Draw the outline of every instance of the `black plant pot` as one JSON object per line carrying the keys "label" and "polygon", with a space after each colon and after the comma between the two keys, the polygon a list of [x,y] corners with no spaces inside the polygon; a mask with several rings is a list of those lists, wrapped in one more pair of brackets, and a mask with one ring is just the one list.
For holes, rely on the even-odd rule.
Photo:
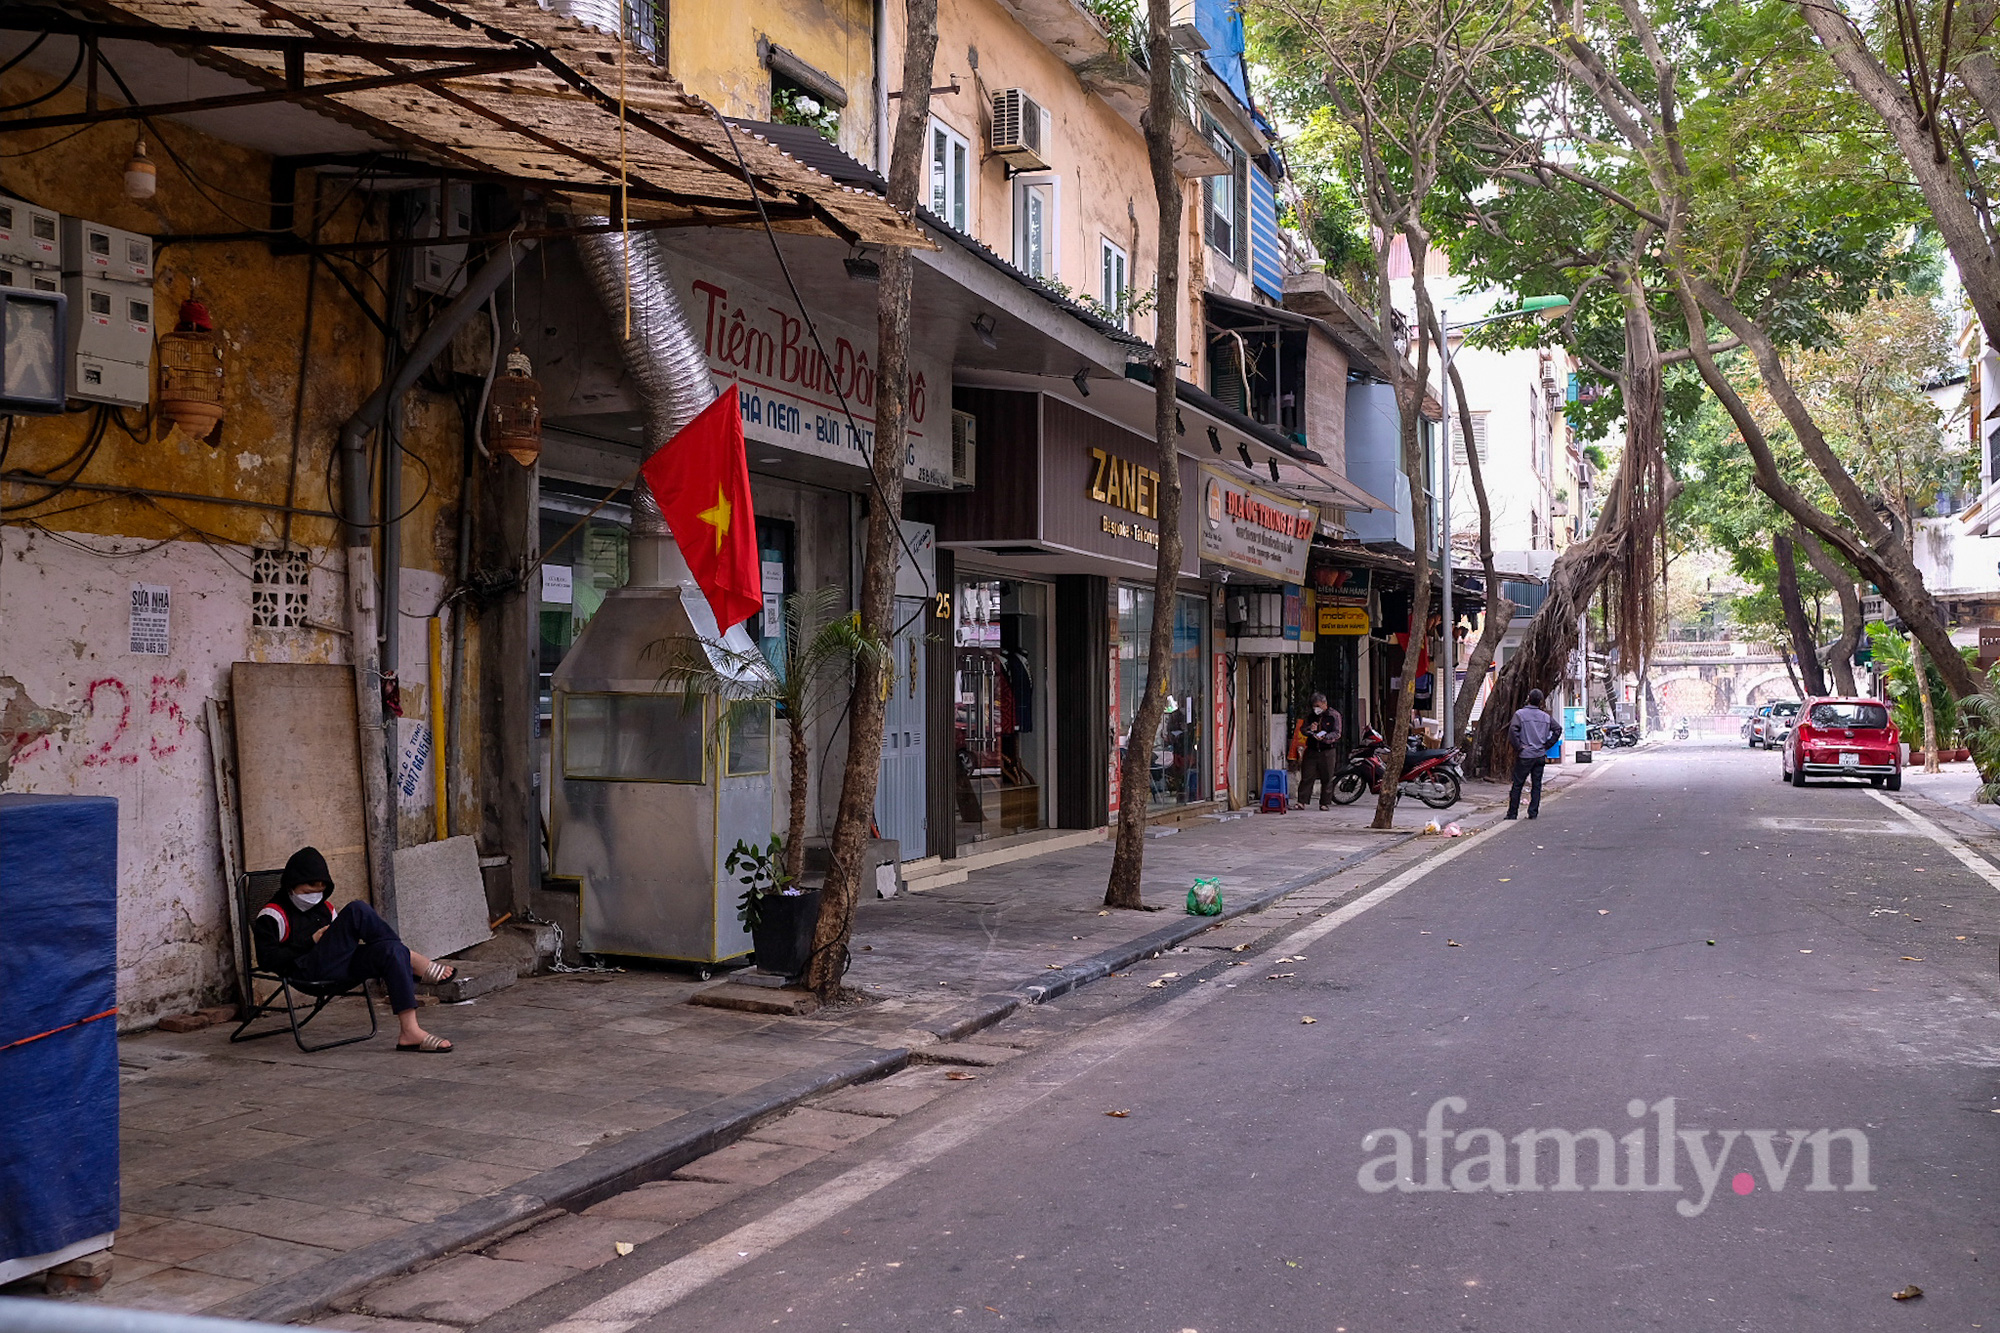
{"label": "black plant pot", "polygon": [[763,971],[794,979],[802,973],[810,956],[822,895],[820,889],[810,889],[796,895],[769,895],[758,899],[759,919],[752,931],[755,964]]}

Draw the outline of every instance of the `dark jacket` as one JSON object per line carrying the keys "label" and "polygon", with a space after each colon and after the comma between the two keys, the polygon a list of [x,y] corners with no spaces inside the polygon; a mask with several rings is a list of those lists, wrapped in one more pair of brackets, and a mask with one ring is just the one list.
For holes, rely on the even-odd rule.
{"label": "dark jacket", "polygon": [[1309,711],[1301,723],[1308,751],[1322,751],[1335,749],[1342,735],[1343,721],[1340,712],[1329,706],[1323,713],[1315,714]]}
{"label": "dark jacket", "polygon": [[1522,759],[1543,759],[1560,734],[1553,719],[1545,710],[1529,705],[1517,710],[1510,724],[1509,735]]}
{"label": "dark jacket", "polygon": [[[279,892],[253,917],[252,930],[259,964],[285,975],[292,971],[298,959],[314,946],[313,934],[331,924],[334,915],[331,904],[332,882],[324,857],[310,846],[294,854],[284,869]],[[294,887],[310,883],[326,884],[328,896],[311,908],[300,908],[291,895]]]}

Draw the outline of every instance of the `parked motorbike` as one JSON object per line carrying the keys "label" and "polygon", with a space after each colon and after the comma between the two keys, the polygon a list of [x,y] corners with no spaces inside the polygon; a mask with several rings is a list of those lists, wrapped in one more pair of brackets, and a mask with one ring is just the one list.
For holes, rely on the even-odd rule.
{"label": "parked motorbike", "polygon": [[1681,720],[1675,729],[1674,736],[1675,740],[1688,740],[1690,733],[1688,724],[1685,720]]}
{"label": "parked motorbike", "polygon": [[[1407,751],[1397,796],[1414,795],[1427,806],[1437,809],[1449,808],[1460,800],[1462,781],[1458,768],[1463,753],[1457,749],[1412,748]],[[1365,792],[1379,794],[1386,771],[1387,741],[1372,727],[1362,731],[1347,761],[1334,778],[1331,800],[1340,805],[1352,804]]]}

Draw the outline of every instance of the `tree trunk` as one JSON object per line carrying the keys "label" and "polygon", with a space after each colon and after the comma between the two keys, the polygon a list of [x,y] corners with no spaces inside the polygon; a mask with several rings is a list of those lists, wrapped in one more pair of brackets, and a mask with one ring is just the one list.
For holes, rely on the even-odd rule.
{"label": "tree trunk", "polygon": [[[1883,121],[1896,141],[1930,209],[1939,234],[1952,255],[1967,296],[1987,334],[1988,343],[2000,342],[2000,258],[1975,206],[1977,183],[1965,180],[1956,156],[1945,149],[1940,127],[1930,126],[1897,77],[1876,56],[1842,8],[1823,0],[1800,0],[1799,10],[1836,67]],[[1979,68],[1971,71],[1976,92]]]}
{"label": "tree trunk", "polygon": [[788,713],[787,722],[790,761],[787,835],[785,849],[785,872],[790,881],[797,882],[803,873],[805,830],[810,789],[809,776],[810,750],[804,730],[804,720],[795,713]]}
{"label": "tree trunk", "polygon": [[1842,621],[1842,632],[1825,654],[1826,665],[1833,678],[1834,688],[1843,695],[1853,697],[1857,692],[1853,668],[1853,657],[1865,628],[1861,612],[1860,598],[1853,577],[1839,565],[1812,534],[1795,525],[1793,534],[1798,546],[1817,573],[1833,587],[1840,606]]}
{"label": "tree trunk", "polygon": [[[1682,302],[1694,359],[1707,385],[1724,406],[1753,457],[1758,487],[1806,530],[1837,551],[1864,578],[1875,584],[1936,662],[1955,698],[1980,692],[1983,683],[1950,645],[1949,631],[1908,550],[1876,513],[1870,500],[1831,450],[1811,413],[1789,381],[1780,356],[1767,331],[1747,317],[1721,293],[1700,278],[1682,272]],[[1849,525],[1822,511],[1783,477],[1759,421],[1707,351],[1705,310],[1720,319],[1754,353],[1767,390],[1783,412],[1802,449],[1837,498]]]}
{"label": "tree trunk", "polygon": [[1149,61],[1148,105],[1141,120],[1158,214],[1158,264],[1155,281],[1154,424],[1160,476],[1156,493],[1159,539],[1145,681],[1129,731],[1121,768],[1120,799],[1113,861],[1104,896],[1105,907],[1143,910],[1141,890],[1147,808],[1151,790],[1151,760],[1162,717],[1182,543],[1180,528],[1181,491],[1178,452],[1177,388],[1180,245],[1183,211],[1181,186],[1174,166],[1173,129],[1180,105],[1173,81],[1172,0],[1147,0],[1147,45]]}
{"label": "tree trunk", "polygon": [[[1401,355],[1391,360],[1391,377],[1399,410],[1402,465],[1409,482],[1414,543],[1414,571],[1407,637],[1400,668],[1402,682],[1388,738],[1381,788],[1371,828],[1392,829],[1416,700],[1418,670],[1429,636],[1431,564],[1428,547],[1431,536],[1425,471],[1427,460],[1421,430],[1423,401],[1429,373],[1430,331],[1438,326],[1423,276],[1427,238],[1418,225],[1403,228],[1410,250],[1418,317],[1417,359],[1414,373]],[[1449,689],[1440,681],[1433,689]],[[1385,314],[1383,325],[1385,332],[1390,326]]]}
{"label": "tree trunk", "polygon": [[1933,699],[1928,679],[1928,670],[1922,645],[1912,640],[1911,653],[1919,697],[1923,730],[1923,747],[1925,752],[1924,773],[1937,773],[1941,771],[1937,755],[1938,740]]}
{"label": "tree trunk", "polygon": [[1479,515],[1478,540],[1486,600],[1480,636],[1464,663],[1465,681],[1451,709],[1452,728],[1444,743],[1452,746],[1465,736],[1471,725],[1471,713],[1478,700],[1479,689],[1511,621],[1512,605],[1503,595],[1493,552],[1491,512],[1483,475],[1483,465],[1475,448],[1471,413],[1455,361],[1449,366],[1452,394],[1458,409],[1460,436],[1466,443],[1468,469]]}
{"label": "tree trunk", "polygon": [[1773,546],[1777,567],[1779,599],[1798,666],[1797,675],[1806,695],[1817,696],[1827,692],[1818,652],[1818,645],[1807,619],[1799,591],[1792,537],[1787,531],[1774,534]]}
{"label": "tree trunk", "polygon": [[[910,306],[914,261],[907,247],[884,247],[877,297],[878,338],[875,435],[871,460],[874,492],[869,508],[859,613],[862,628],[880,643],[893,642],[894,588],[908,425]],[[848,749],[832,838],[830,864],[804,981],[823,1001],[837,998],[848,963],[852,920],[859,895],[862,859],[872,823],[881,762],[887,677],[894,667],[887,652],[860,656],[850,699]],[[915,208],[928,129],[930,95],[937,38],[937,0],[909,0],[905,10],[906,33],[901,74],[903,87],[890,162],[887,200],[906,214]]]}

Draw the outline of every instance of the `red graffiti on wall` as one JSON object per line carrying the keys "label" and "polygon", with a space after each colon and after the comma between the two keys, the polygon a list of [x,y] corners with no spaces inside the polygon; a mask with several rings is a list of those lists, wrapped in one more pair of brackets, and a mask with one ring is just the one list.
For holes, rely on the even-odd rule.
{"label": "red graffiti on wall", "polygon": [[[188,721],[177,697],[186,687],[185,672],[172,677],[157,675],[152,676],[149,703],[149,716],[156,718],[165,717],[165,722],[156,722],[148,742],[148,749],[155,759],[163,759],[177,751],[187,731]],[[171,740],[162,736],[171,727]]]}
{"label": "red graffiti on wall", "polygon": [[114,677],[105,677],[93,681],[86,687],[81,715],[94,719],[108,715],[108,708],[100,703],[100,694],[111,692],[116,694],[116,718],[112,725],[110,735],[91,748],[84,756],[82,762],[85,767],[136,764],[140,758],[136,752],[120,753],[120,745],[130,728],[132,708],[130,691],[122,681]]}

